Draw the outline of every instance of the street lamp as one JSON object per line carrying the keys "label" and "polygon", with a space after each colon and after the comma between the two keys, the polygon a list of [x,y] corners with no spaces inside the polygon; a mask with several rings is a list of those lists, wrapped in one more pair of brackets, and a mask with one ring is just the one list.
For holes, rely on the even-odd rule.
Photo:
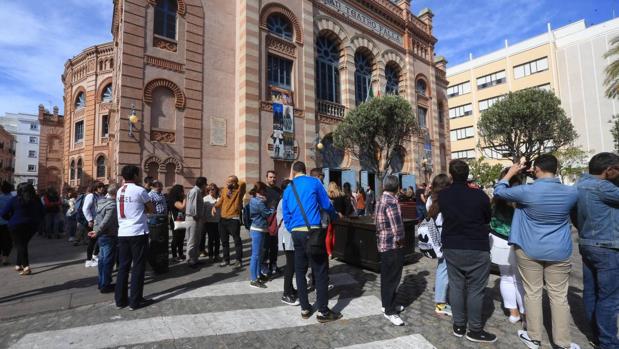
{"label": "street lamp", "polygon": [[132,104],[130,114],[128,119],[129,123],[129,136],[131,136],[134,134],[132,133],[134,125],[138,123],[139,119],[136,113],[134,104]]}

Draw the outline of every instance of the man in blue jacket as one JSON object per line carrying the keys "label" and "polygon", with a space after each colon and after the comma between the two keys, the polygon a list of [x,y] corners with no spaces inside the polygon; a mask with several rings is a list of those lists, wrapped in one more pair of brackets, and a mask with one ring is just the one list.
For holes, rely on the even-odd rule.
{"label": "man in blue jacket", "polygon": [[[308,300],[306,275],[309,262],[313,271],[315,279],[317,296],[317,308],[320,314],[316,316],[319,322],[327,322],[339,319],[342,315],[332,311],[328,307],[328,263],[326,251],[309,254],[306,250],[310,234],[318,234],[321,230],[321,209],[335,219],[336,213],[321,182],[317,179],[306,175],[306,167],[303,162],[297,161],[292,166],[293,181],[284,192],[282,206],[284,223],[287,230],[291,232],[295,251],[295,270],[298,294],[302,310],[302,318],[309,319],[312,313],[312,308]],[[295,189],[298,196],[298,201],[294,191]],[[324,242],[324,234],[320,234]],[[307,221],[302,212],[303,208]]]}
{"label": "man in blue jacket", "polygon": [[586,316],[594,335],[599,341],[600,348],[619,348],[619,321],[618,317],[619,309],[619,187],[610,182],[619,177],[619,156],[612,153],[600,153],[591,158],[589,165],[589,174],[584,174],[577,183],[578,194],[577,215],[577,224],[579,232],[579,247],[583,262],[583,299],[585,306]]}
{"label": "man in blue jacket", "polygon": [[529,348],[536,349],[540,347],[543,326],[542,293],[545,282],[550,303],[553,341],[557,348],[579,348],[571,342],[570,331],[570,312],[567,297],[571,267],[572,242],[571,235],[570,212],[576,203],[578,196],[576,188],[562,184],[557,177],[558,161],[554,155],[543,154],[535,159],[532,171],[536,179],[533,184],[509,188],[509,180],[525,169],[524,164],[514,164],[503,178],[495,187],[494,196],[517,204],[512,222],[509,243],[515,247],[518,269],[521,276],[525,292],[524,298],[527,321],[527,331],[518,330],[519,339]]}

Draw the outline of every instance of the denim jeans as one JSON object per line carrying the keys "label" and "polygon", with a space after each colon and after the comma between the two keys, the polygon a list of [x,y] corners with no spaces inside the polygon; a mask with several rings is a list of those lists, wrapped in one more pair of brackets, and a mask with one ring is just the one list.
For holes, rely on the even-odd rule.
{"label": "denim jeans", "polygon": [[100,249],[99,253],[98,268],[99,277],[98,282],[98,288],[102,289],[106,288],[110,286],[112,281],[112,271],[115,260],[117,241],[117,237],[112,237],[105,235],[101,235],[98,239]]}
{"label": "denim jeans", "polygon": [[262,248],[264,241],[266,233],[252,230],[250,230],[250,236],[252,240],[252,246],[250,264],[250,280],[254,281],[260,276]]}
{"label": "denim jeans", "polygon": [[445,258],[439,258],[436,270],[435,285],[435,293],[434,300],[436,304],[443,303],[447,303],[448,280],[447,263]]}
{"label": "denim jeans", "polygon": [[308,310],[312,309],[308,299],[306,274],[308,269],[308,264],[311,265],[316,287],[316,307],[321,313],[325,313],[328,309],[328,261],[326,251],[322,254],[316,255],[308,255],[306,252],[306,247],[309,237],[308,233],[304,231],[294,231],[292,234],[295,252],[295,268],[297,291],[302,310]]}
{"label": "denim jeans", "polygon": [[69,237],[74,238],[76,237],[77,223],[77,221],[74,214],[74,216],[66,217],[66,227],[68,234]]}
{"label": "denim jeans", "polygon": [[609,348],[619,348],[618,328],[619,326],[619,277],[619,251],[611,249],[591,246],[585,246],[581,245],[580,250],[583,260],[583,282],[584,286],[583,295],[583,299],[585,307],[586,317],[589,322],[594,335],[599,338],[600,348],[604,349]]}
{"label": "denim jeans", "polygon": [[419,222],[424,219],[427,213],[424,203],[417,203],[416,207],[416,211],[417,219]]}

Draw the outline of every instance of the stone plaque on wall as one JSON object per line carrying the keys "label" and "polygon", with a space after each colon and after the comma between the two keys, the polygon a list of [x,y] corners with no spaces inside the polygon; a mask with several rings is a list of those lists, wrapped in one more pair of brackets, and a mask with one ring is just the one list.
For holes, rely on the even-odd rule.
{"label": "stone plaque on wall", "polygon": [[221,146],[226,146],[226,129],[227,125],[226,123],[226,119],[213,117],[211,118],[210,139],[210,145]]}

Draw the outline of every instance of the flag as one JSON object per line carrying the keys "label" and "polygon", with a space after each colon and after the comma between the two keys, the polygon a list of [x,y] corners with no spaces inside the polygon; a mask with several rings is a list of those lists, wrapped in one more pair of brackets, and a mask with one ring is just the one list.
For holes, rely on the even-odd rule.
{"label": "flag", "polygon": [[366,102],[374,98],[373,87],[371,81],[368,81],[368,94],[366,100]]}

